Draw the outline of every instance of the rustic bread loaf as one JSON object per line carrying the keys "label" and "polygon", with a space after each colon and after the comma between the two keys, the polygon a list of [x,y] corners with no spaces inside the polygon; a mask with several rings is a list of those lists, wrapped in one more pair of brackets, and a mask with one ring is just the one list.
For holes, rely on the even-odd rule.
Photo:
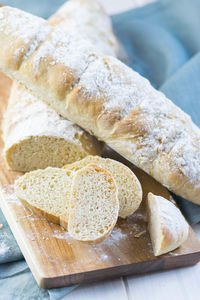
{"label": "rustic bread loaf", "polygon": [[96,164],[101,167],[105,169],[111,173],[116,183],[118,191],[119,207],[119,217],[125,218],[133,214],[138,208],[142,200],[142,189],[139,181],[135,175],[128,167],[121,163],[115,160],[110,159],[106,159],[99,156],[92,156],[90,155],[85,157],[85,158],[81,160],[67,165],[63,168],[70,171],[76,171],[92,163]]}
{"label": "rustic bread loaf", "polygon": [[106,238],[115,225],[118,217],[119,205],[117,194],[117,188],[114,180],[111,174],[104,169],[94,164],[90,164],[76,172],[73,177],[70,204],[68,223],[68,231],[71,236],[76,239],[82,241],[93,242],[91,241],[99,242]]}
{"label": "rustic bread loaf", "polygon": [[149,223],[149,228],[154,254],[156,256],[169,252],[177,248],[187,239],[189,231],[189,227],[186,221],[180,211],[173,203],[166,199],[160,196],[157,196],[149,192],[148,197]]}
{"label": "rustic bread loaf", "polygon": [[64,227],[66,230],[67,228],[69,208],[70,193],[72,180],[71,173],[66,171],[62,169],[49,167],[44,170],[38,170],[27,173],[16,180],[14,188],[16,195],[23,204],[38,214],[44,216],[49,220]]}
{"label": "rustic bread loaf", "polygon": [[[73,121],[108,144],[112,148],[160,182],[175,193],[195,203],[200,204],[200,130],[192,122],[189,116],[182,111],[161,93],[155,90],[147,80],[113,57],[101,57],[92,45],[86,41],[69,34],[65,34],[57,28],[50,27],[44,20],[12,8],[5,7],[0,9],[0,69],[13,78],[19,81],[34,93],[45,100],[62,115]],[[13,48],[9,47],[11,39]]]}
{"label": "rustic bread loaf", "polygon": [[64,119],[60,116],[50,107],[45,103],[35,97],[22,87],[15,82],[12,87],[7,109],[6,113],[4,115],[3,127],[4,151],[5,159],[9,168],[13,170],[25,172],[37,169],[43,169],[49,166],[56,167],[61,167],[67,163],[71,163],[84,157],[89,154],[95,154],[100,153],[100,146],[96,139],[91,136],[79,127],[70,121]]}
{"label": "rustic bread loaf", "polygon": [[[9,168],[13,170],[25,172],[37,169],[42,169],[49,166],[56,167],[61,167],[66,164],[79,160],[89,154],[98,154],[100,150],[100,146],[97,141],[70,121],[65,120],[43,102],[29,93],[21,86],[14,83],[12,88],[7,111],[4,115],[3,137],[5,142],[4,153],[5,159]],[[72,31],[77,35],[85,33],[85,38],[95,42],[96,47],[104,53],[115,55],[117,42],[113,34],[109,18],[103,11],[98,3],[93,0],[72,0],[67,2],[48,20],[51,25],[58,26],[65,31]]]}

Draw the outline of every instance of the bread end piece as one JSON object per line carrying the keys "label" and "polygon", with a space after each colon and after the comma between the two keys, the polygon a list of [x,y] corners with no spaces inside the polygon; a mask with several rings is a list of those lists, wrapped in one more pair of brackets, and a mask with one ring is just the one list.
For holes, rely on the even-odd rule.
{"label": "bread end piece", "polygon": [[189,231],[189,226],[185,219],[178,208],[174,204],[168,200],[160,196],[157,196],[149,192],[147,198],[148,203],[149,221],[149,227],[150,235],[152,243],[154,255],[157,256],[161,255],[174,250],[180,246],[187,239]]}

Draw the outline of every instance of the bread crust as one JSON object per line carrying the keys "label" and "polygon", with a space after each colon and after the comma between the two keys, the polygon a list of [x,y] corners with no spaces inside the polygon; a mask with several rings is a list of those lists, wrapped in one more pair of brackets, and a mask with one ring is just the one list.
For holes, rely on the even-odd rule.
{"label": "bread crust", "polygon": [[[40,44],[39,48],[35,49],[32,54],[24,58],[17,72],[13,63],[8,63],[0,52],[0,68],[10,76],[18,80],[40,97],[46,98],[49,104],[61,114],[96,136],[138,167],[145,171],[170,190],[179,195],[195,203],[200,204],[200,130],[192,122],[189,116],[176,106],[160,92],[156,91],[147,80],[113,57],[100,57],[97,50],[80,38],[78,41],[69,35],[66,37],[63,32],[51,28],[50,33]],[[0,28],[10,28],[9,17],[5,26],[4,22],[6,13],[12,15],[13,9],[9,8],[4,12],[2,7],[3,21],[0,19]],[[28,18],[30,23],[34,24],[36,18],[20,11],[15,18],[24,19]],[[0,42],[4,41],[8,45],[7,38],[12,38],[13,29],[8,36],[0,30]],[[26,46],[25,42],[19,47],[18,43],[21,39],[18,35],[14,40],[13,48],[22,49],[22,45]],[[44,55],[47,45],[51,45],[53,51],[48,52]],[[64,58],[55,56],[64,49]],[[61,74],[61,78],[56,79],[56,74]],[[8,54],[8,58],[12,59],[12,55]],[[53,75],[54,81],[50,80]],[[38,19],[38,23],[43,22]],[[70,74],[70,78],[65,74]]]}

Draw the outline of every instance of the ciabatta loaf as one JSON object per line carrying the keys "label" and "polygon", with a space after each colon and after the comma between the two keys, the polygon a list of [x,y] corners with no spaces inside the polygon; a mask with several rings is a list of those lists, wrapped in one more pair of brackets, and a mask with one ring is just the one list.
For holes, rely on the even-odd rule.
{"label": "ciabatta loaf", "polygon": [[149,192],[148,197],[149,223],[149,228],[153,249],[155,257],[156,256],[169,252],[177,248],[186,240],[188,236],[189,228],[188,224],[184,218],[180,211],[173,203],[166,199],[160,196],[157,196]]}
{"label": "ciabatta loaf", "polygon": [[91,136],[79,127],[70,121],[64,119],[60,116],[50,107],[45,103],[35,97],[22,87],[15,82],[12,87],[7,109],[6,113],[4,115],[3,129],[4,149],[4,154],[8,167],[13,170],[25,172],[37,169],[43,169],[49,166],[56,167],[61,167],[67,163],[71,163],[84,157],[89,154],[93,154],[100,153],[100,146],[96,139]]}
{"label": "ciabatta loaf", "polygon": [[[113,57],[103,57],[98,55],[98,50],[81,38],[77,39],[72,35],[67,35],[58,29],[51,27],[42,19],[12,8],[0,8],[0,69],[9,76],[19,81],[35,94],[44,99],[62,115],[73,121],[108,144],[112,148],[136,165],[141,168],[175,193],[195,203],[200,204],[200,130],[192,122],[189,116],[176,106],[160,92],[154,89],[147,80]],[[12,39],[12,47],[9,46]]]}
{"label": "ciabatta loaf", "polygon": [[128,167],[121,163],[115,160],[109,159],[105,159],[99,156],[92,156],[90,155],[85,157],[85,158],[81,160],[67,165],[63,168],[70,171],[76,171],[92,163],[96,164],[101,167],[105,169],[111,173],[116,183],[118,191],[119,207],[119,217],[125,218],[131,215],[136,211],[140,204],[142,200],[142,190],[141,185],[139,181],[135,175]]}
{"label": "ciabatta loaf", "polygon": [[49,167],[44,170],[38,170],[27,173],[15,181],[15,185],[14,187],[15,193],[21,202],[26,206],[31,209],[38,214],[44,216],[49,220],[64,227],[67,230],[69,207],[70,194],[72,179],[69,173],[62,169]]}
{"label": "ciabatta loaf", "polygon": [[94,164],[91,164],[76,172],[73,177],[68,222],[68,231],[71,236],[76,239],[82,241],[93,242],[91,241],[99,242],[106,238],[115,225],[118,217],[119,205],[117,194],[117,188],[114,180],[111,174],[104,169]]}

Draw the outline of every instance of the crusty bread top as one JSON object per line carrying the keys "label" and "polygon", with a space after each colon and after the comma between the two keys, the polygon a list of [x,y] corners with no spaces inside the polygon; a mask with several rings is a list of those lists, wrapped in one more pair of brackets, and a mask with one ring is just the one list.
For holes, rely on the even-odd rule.
{"label": "crusty bread top", "polygon": [[75,122],[107,143],[112,148],[139,167],[148,173],[171,190],[196,203],[200,203],[200,129],[192,122],[190,117],[175,105],[160,92],[155,90],[146,79],[126,66],[114,57],[101,57],[91,63],[82,75],[79,82],[67,99],[67,114],[69,119],[73,119]]}
{"label": "crusty bread top", "polygon": [[[45,103],[35,97],[26,90],[21,86],[14,82],[12,87],[7,110],[4,115],[3,130],[3,140],[9,142],[5,144],[7,149],[11,144],[17,143],[21,139],[32,136],[53,136],[57,137],[62,138],[69,141],[81,146],[80,139],[82,135],[88,135],[81,128],[70,121],[65,119],[60,116],[50,107]],[[90,139],[88,137],[88,149],[91,147],[90,143]],[[9,136],[9,139],[6,138]]]}

